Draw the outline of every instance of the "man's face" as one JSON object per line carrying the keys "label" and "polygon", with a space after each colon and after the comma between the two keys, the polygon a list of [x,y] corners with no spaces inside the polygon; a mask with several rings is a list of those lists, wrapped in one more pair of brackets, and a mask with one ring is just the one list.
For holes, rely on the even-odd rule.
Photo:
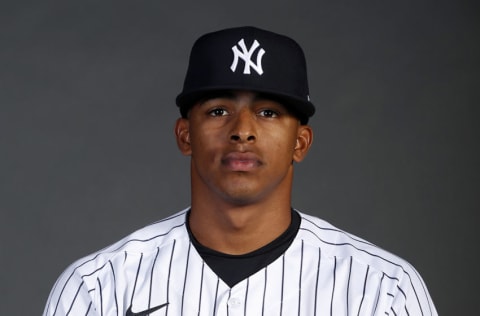
{"label": "man's face", "polygon": [[207,197],[220,199],[234,205],[243,205],[260,201],[277,193],[291,190],[293,171],[293,161],[299,162],[305,157],[312,140],[312,130],[307,126],[301,125],[296,117],[292,116],[283,105],[253,92],[239,91],[231,91],[201,101],[192,107],[187,119],[178,119],[176,127],[177,142],[182,153],[191,156],[192,191],[198,190]]}

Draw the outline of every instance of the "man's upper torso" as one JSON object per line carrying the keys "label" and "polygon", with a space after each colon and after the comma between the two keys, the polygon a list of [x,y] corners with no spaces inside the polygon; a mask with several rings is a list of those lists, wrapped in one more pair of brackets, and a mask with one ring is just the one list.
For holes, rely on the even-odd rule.
{"label": "man's upper torso", "polygon": [[146,315],[137,313],[151,309],[151,315],[367,315],[437,315],[425,285],[416,271],[405,261],[371,244],[344,232],[317,218],[300,213],[302,218],[300,228],[295,239],[286,252],[272,263],[231,287],[221,280],[204,261],[193,246],[186,228],[186,210],[175,215],[141,229],[118,242],[73,264],[60,277],[51,293],[44,315]]}

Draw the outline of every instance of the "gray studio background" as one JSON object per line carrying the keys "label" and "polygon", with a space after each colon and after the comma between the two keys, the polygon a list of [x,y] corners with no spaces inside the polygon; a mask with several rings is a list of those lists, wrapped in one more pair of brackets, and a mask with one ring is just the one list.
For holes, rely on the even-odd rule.
{"label": "gray studio background", "polygon": [[178,152],[173,138],[173,124],[178,115],[174,100],[181,87],[191,44],[201,34],[228,26],[255,25],[292,36],[302,45],[308,58],[311,95],[318,112],[311,122],[315,132],[314,146],[307,160],[297,166],[293,206],[323,218],[409,260],[424,277],[440,315],[479,315],[478,284],[479,166],[479,13],[477,4],[458,1],[278,1],[269,3],[260,1],[155,1],[22,1],[0,4],[0,244],[0,315],[40,315],[52,285],[64,268],[75,260],[113,242],[140,227],[189,206],[188,160]]}

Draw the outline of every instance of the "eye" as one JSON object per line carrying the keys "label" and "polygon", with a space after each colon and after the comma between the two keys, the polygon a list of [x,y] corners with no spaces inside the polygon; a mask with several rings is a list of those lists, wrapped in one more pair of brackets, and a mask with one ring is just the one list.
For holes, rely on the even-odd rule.
{"label": "eye", "polygon": [[225,109],[221,108],[215,108],[209,111],[208,112],[209,115],[212,116],[216,117],[217,116],[224,116],[228,114],[228,113]]}
{"label": "eye", "polygon": [[259,115],[265,117],[269,118],[273,118],[278,117],[278,113],[276,111],[269,109],[264,109],[259,112]]}

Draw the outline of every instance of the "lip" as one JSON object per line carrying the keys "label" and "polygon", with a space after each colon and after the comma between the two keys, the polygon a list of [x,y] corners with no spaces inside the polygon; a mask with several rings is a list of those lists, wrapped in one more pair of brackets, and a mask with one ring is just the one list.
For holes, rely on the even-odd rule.
{"label": "lip", "polygon": [[223,166],[232,171],[246,172],[255,170],[263,164],[257,155],[251,152],[231,152],[224,156],[221,161]]}

